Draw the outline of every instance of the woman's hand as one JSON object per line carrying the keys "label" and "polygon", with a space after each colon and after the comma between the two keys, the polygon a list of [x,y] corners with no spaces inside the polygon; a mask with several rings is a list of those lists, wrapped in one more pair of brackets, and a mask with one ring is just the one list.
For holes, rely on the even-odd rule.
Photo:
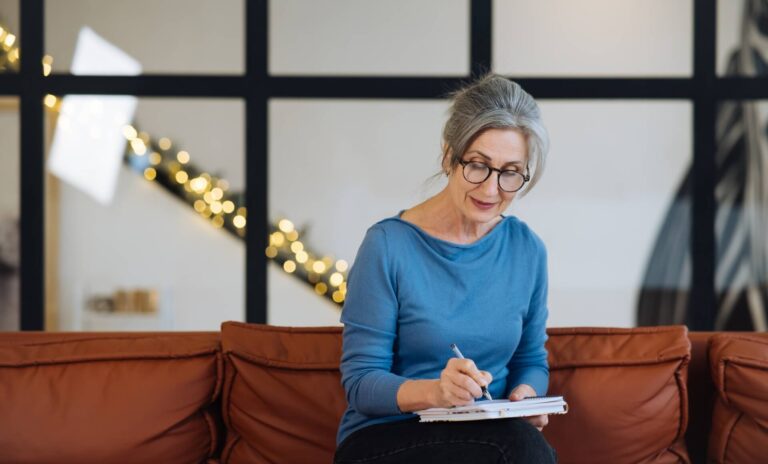
{"label": "woman's hand", "polygon": [[451,358],[442,372],[433,392],[432,401],[435,407],[443,407],[460,406],[472,403],[474,399],[482,396],[482,387],[490,385],[492,378],[490,372],[478,370],[473,361],[468,359]]}
{"label": "woman's hand", "polygon": [[[509,396],[509,401],[518,401],[525,398],[537,396],[535,390],[529,385],[525,384],[521,384],[512,390]],[[541,432],[548,423],[548,415],[543,415],[521,418],[524,420],[532,424]]]}

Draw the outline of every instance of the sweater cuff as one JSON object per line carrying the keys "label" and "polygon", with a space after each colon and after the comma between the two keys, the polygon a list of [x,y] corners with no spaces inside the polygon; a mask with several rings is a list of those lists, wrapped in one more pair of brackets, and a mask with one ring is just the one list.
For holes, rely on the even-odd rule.
{"label": "sweater cuff", "polygon": [[525,384],[530,385],[535,391],[537,396],[543,396],[547,394],[549,379],[548,372],[540,370],[529,370],[518,378],[507,393],[507,397],[518,385]]}
{"label": "sweater cuff", "polygon": [[371,404],[378,404],[382,409],[376,412],[381,415],[397,415],[402,414],[397,403],[397,393],[401,385],[408,380],[407,378],[392,374],[380,377],[372,390],[373,397]]}

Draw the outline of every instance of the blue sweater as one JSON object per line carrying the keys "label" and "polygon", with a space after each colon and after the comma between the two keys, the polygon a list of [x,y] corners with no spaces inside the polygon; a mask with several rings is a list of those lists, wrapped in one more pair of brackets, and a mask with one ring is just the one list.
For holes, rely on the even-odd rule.
{"label": "blue sweater", "polygon": [[546,393],[549,376],[546,351],[547,287],[546,251],[542,241],[522,222],[512,216],[505,217],[487,234],[472,244],[455,244],[433,237],[418,227],[395,216],[381,221],[368,230],[349,275],[346,299],[341,318],[344,325],[341,371],[348,407],[341,421],[337,437],[337,445],[354,431],[374,424],[406,419],[414,415],[401,413],[395,398],[400,385],[408,379],[436,379],[453,354],[448,345],[456,343],[466,357],[474,360],[479,369],[489,371],[494,379],[488,390],[494,398],[506,398],[513,388],[522,383],[531,385],[540,396]]}

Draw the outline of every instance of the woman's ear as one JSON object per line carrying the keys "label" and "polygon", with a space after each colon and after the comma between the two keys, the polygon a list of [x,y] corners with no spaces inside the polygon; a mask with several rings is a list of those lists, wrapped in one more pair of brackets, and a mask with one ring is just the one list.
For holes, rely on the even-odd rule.
{"label": "woman's ear", "polygon": [[441,165],[443,173],[450,176],[451,168],[451,149],[445,143],[442,148],[443,155],[442,158]]}

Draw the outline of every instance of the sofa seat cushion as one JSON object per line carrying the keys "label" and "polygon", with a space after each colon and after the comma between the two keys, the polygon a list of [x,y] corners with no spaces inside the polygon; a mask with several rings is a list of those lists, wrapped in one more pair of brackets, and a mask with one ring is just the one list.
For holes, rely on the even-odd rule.
{"label": "sofa seat cushion", "polygon": [[690,358],[690,345],[685,326],[624,329],[594,328],[549,329],[547,347],[549,352],[550,378],[549,394],[564,396],[570,407],[567,415],[551,416],[549,425],[543,431],[558,453],[560,463],[674,462],[690,462],[683,439],[687,425],[687,368]]}
{"label": "sofa seat cushion", "polygon": [[0,462],[33,464],[38,463],[205,463],[215,455],[218,444],[215,419],[207,409],[217,400],[223,373],[217,333],[95,334],[20,333],[2,338],[0,349]]}
{"label": "sofa seat cushion", "polygon": [[712,338],[709,349],[710,366],[718,397],[715,404],[709,446],[709,462],[726,463],[760,463],[768,460],[768,334],[722,334]]}
{"label": "sofa seat cushion", "polygon": [[345,396],[340,383],[339,363],[341,354],[341,327],[312,328],[289,328],[231,322],[222,324],[222,349],[225,356],[226,374],[222,404],[222,412],[228,432],[226,443],[221,459],[223,463],[331,463],[334,452],[337,428],[346,406]]}

